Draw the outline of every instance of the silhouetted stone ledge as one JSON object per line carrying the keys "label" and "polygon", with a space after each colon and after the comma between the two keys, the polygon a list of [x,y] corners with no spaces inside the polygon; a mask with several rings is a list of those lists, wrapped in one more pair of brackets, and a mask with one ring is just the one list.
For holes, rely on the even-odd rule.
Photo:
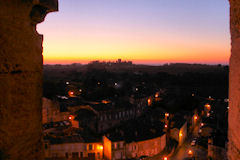
{"label": "silhouetted stone ledge", "polygon": [[59,10],[58,9],[58,0],[0,0],[0,159],[21,160],[39,160],[43,159],[43,154],[41,114],[42,84],[42,67],[43,63],[42,58],[42,35],[39,35],[36,30],[36,24],[43,21],[47,13]]}
{"label": "silhouetted stone ledge", "polygon": [[230,63],[229,84],[229,115],[228,122],[229,126],[228,133],[228,137],[229,141],[228,146],[228,158],[229,160],[233,160],[240,159],[240,139],[239,135],[240,131],[240,122],[239,124],[240,118],[240,1],[238,0],[229,0],[230,4],[230,23],[231,35],[232,45]]}

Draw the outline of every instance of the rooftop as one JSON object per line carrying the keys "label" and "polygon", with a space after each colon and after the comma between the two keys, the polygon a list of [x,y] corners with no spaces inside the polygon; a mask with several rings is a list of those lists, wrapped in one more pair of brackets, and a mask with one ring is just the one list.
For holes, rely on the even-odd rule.
{"label": "rooftop", "polygon": [[64,134],[66,135],[60,136],[52,136],[48,135],[44,137],[46,139],[44,140],[49,140],[51,144],[55,144],[72,143],[90,143],[101,142],[101,137],[100,137],[92,132],[88,130],[84,129],[72,129],[68,131],[69,132]]}
{"label": "rooftop", "polygon": [[118,141],[124,141],[129,142],[136,141],[134,142],[146,140],[154,138],[159,137],[165,134],[165,132],[163,132],[164,124],[161,122],[160,121],[151,123],[149,120],[145,119],[146,120],[141,119],[139,120],[133,120],[126,122],[120,126],[111,129],[106,132],[105,134],[110,140],[115,142]]}

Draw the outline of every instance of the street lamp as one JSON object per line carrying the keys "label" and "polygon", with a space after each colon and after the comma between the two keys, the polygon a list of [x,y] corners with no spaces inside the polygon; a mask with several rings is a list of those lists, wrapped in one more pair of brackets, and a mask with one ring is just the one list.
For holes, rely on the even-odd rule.
{"label": "street lamp", "polygon": [[103,145],[99,145],[98,148],[99,150],[103,150]]}
{"label": "street lamp", "polygon": [[148,106],[152,105],[151,104],[151,99],[149,97],[147,101],[148,102]]}
{"label": "street lamp", "polygon": [[162,158],[164,159],[162,160],[168,160],[168,157],[166,156]]}
{"label": "street lamp", "polygon": [[197,120],[198,118],[196,114],[194,117],[194,120]]}
{"label": "street lamp", "polygon": [[180,132],[179,135],[181,137],[184,135]]}
{"label": "street lamp", "polygon": [[71,114],[68,118],[69,120],[73,120],[74,118]]}
{"label": "street lamp", "polygon": [[69,91],[68,92],[69,97],[74,97],[74,91],[71,90]]}
{"label": "street lamp", "polygon": [[151,101],[151,99],[148,99],[148,103],[152,102]]}
{"label": "street lamp", "polygon": [[206,109],[209,110],[211,109],[211,105],[209,104],[205,104]]}
{"label": "street lamp", "polygon": [[169,115],[169,113],[165,113],[165,117],[168,117]]}
{"label": "street lamp", "polygon": [[188,155],[191,156],[193,155],[193,152],[190,148],[188,151]]}

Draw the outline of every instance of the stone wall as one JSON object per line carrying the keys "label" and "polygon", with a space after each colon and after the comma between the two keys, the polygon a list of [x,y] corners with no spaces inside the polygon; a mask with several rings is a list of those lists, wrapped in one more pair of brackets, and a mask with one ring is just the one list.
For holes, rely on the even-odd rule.
{"label": "stone wall", "polygon": [[70,120],[68,119],[72,112],[60,112],[60,108],[59,103],[56,102],[51,100],[44,97],[42,99],[42,122],[43,124],[53,122],[57,122],[61,121]]}
{"label": "stone wall", "polygon": [[42,22],[48,12],[57,11],[58,7],[57,0],[0,0],[0,159],[23,160],[33,160],[42,159],[43,154],[42,143],[41,103],[42,93],[42,43],[43,37],[36,32],[36,24]]}
{"label": "stone wall", "polygon": [[238,0],[229,0],[230,2],[230,26],[231,32],[232,48],[231,52],[232,52],[230,60],[230,72],[229,77],[230,75],[229,84],[229,117],[229,125],[228,136],[229,140],[228,149],[228,156],[229,160],[235,160],[240,159],[240,139],[239,135],[240,131],[240,1]]}

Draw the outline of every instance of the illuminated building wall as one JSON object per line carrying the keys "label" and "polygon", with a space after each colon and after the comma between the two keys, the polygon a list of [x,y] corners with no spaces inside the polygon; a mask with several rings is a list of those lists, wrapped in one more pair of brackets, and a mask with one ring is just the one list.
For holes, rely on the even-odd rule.
{"label": "illuminated building wall", "polygon": [[112,160],[112,142],[105,136],[103,136],[103,147],[104,159],[108,160]]}
{"label": "illuminated building wall", "polygon": [[187,136],[187,122],[186,122],[181,126],[172,128],[170,131],[170,136],[177,141],[178,141],[179,145],[183,144],[183,143]]}
{"label": "illuminated building wall", "polygon": [[92,143],[74,142],[76,143],[72,143],[54,144],[48,144],[48,146],[45,146],[45,158],[53,158],[51,159],[58,158],[66,159],[83,158],[81,159],[91,158],[96,160],[100,160],[103,159],[103,146],[101,142],[97,143]]}
{"label": "illuminated building wall", "polygon": [[166,144],[166,134],[164,134],[160,137],[159,137],[151,139],[135,142],[129,143],[126,144],[126,157],[129,158],[138,158],[142,156],[150,156],[150,157],[155,155],[159,153],[165,148]]}

